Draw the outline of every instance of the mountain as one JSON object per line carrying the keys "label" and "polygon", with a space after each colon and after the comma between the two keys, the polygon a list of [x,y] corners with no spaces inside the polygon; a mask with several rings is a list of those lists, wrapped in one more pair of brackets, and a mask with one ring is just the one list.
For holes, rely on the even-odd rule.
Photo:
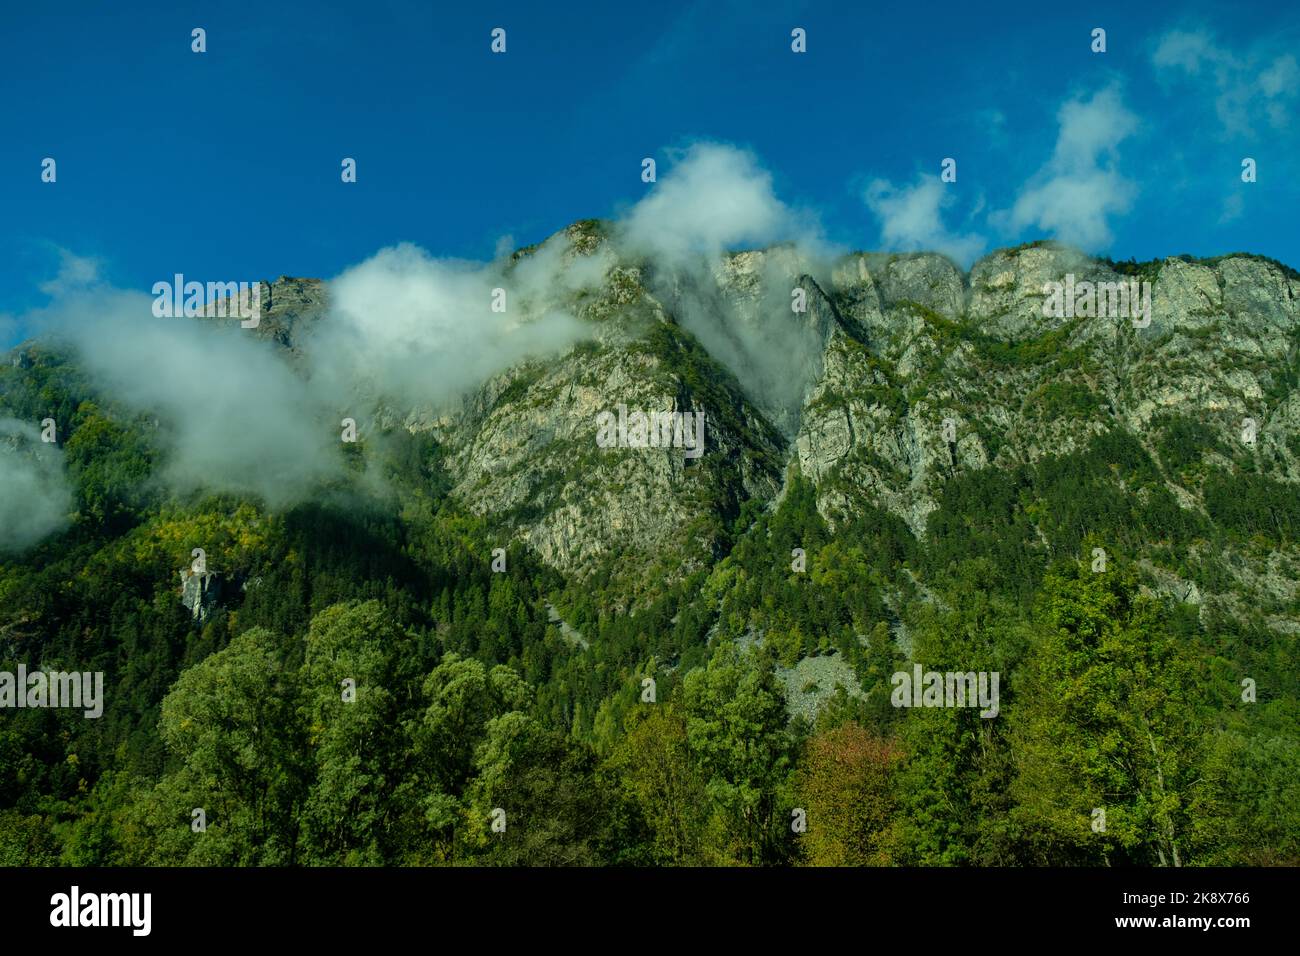
{"label": "mountain", "polygon": [[[709,302],[726,334],[753,334],[767,284],[807,289],[807,312],[789,314],[808,348],[779,373],[798,388],[799,403],[788,409],[746,384],[751,369],[720,363],[682,324],[641,263],[616,260],[598,294],[584,294],[574,310],[592,326],[591,337],[563,354],[517,365],[467,395],[455,411],[381,408],[382,424],[434,435],[444,447],[452,494],[471,511],[501,524],[558,571],[583,578],[617,563],[643,568],[649,580],[678,577],[720,559],[722,531],[748,502],[770,507],[792,467],[814,483],[818,511],[832,526],[874,507],[899,517],[918,539],[946,495],[987,467],[1009,475],[1042,462],[1068,463],[1100,445],[1113,446],[1103,485],[1174,516],[1173,526],[1207,528],[1229,519],[1226,483],[1239,480],[1280,493],[1300,479],[1300,276],[1281,264],[1244,253],[1202,262],[1179,256],[1144,264],[1102,262],[1048,242],[991,253],[965,273],[943,256],[860,254],[840,258],[820,285],[791,249],[725,255],[689,300]],[[1154,585],[1171,593],[1221,596],[1252,606],[1295,598],[1293,554],[1212,549],[1192,535],[1175,562],[1144,553]],[[695,462],[674,450],[599,449],[593,439],[597,415],[622,403],[633,410],[702,410],[708,425],[708,452]],[[1150,282],[1150,323],[1138,329],[1128,317],[1044,317],[1045,286],[1069,275],[1079,283]],[[270,284],[269,309],[257,333],[291,350],[328,308],[322,282],[284,277]],[[1036,534],[1049,549],[1077,550],[1086,527],[1063,539],[1065,514],[1034,519]],[[603,245],[599,223],[588,221],[565,230],[575,255],[591,255]],[[1191,561],[1212,563],[1228,587],[1179,577]],[[1254,421],[1252,440],[1242,440],[1245,420]]]}
{"label": "mountain", "polygon": [[[504,853],[500,861],[783,862],[801,858],[914,863],[1112,861],[1295,862],[1300,852],[1278,805],[1234,792],[1229,767],[1249,764],[1269,794],[1293,790],[1300,761],[1295,655],[1300,620],[1300,273],[1257,255],[1115,263],[1048,242],[995,251],[964,272],[943,255],[811,255],[794,245],[673,261],[629,250],[606,223],[587,220],[509,258],[504,283],[559,247],[557,274],[596,272],[597,281],[551,282],[529,302],[530,316],[561,312],[579,319],[581,334],[441,400],[419,401],[376,376],[336,402],[356,418],[362,441],[342,447],[343,471],[284,508],[220,488],[181,493],[162,477],[174,427],[119,399],[60,344],[26,343],[0,371],[0,414],[31,424],[54,418],[76,509],[67,528],[0,563],[0,659],[96,664],[115,676],[104,730],[16,722],[1,740],[0,823],[62,859],[259,862],[424,860],[410,836],[432,826],[446,860]],[[352,754],[348,726],[324,715],[281,741],[297,762],[268,768],[260,750],[235,757],[184,728],[239,720],[203,710],[195,696],[227,666],[254,667],[260,654],[291,677],[248,694],[297,694],[323,708],[341,675],[365,672],[387,695],[365,719],[397,735],[365,759],[357,791],[325,772],[326,740]],[[850,747],[844,727],[886,743],[862,745],[891,785],[860,796],[886,807],[882,820],[816,851],[783,843],[786,789],[825,804],[819,746]],[[559,820],[572,821],[598,758],[635,809],[637,833],[563,830],[493,850],[476,821],[493,806],[492,773],[560,773],[547,786],[512,778]],[[336,317],[326,283],[284,276],[265,285],[258,337],[307,383],[323,380],[319,355]],[[306,849],[273,821],[244,819],[237,776],[267,774],[295,815],[368,800],[409,761],[415,815],[346,834],[317,816]],[[88,820],[96,806],[134,820],[158,799],[180,806],[217,787],[241,824],[197,856],[175,834],[133,838],[120,820],[97,857]],[[1003,674],[1001,718],[910,712],[891,700],[891,679],[913,664]],[[623,411],[703,414],[705,447],[602,447],[597,433]],[[664,753],[706,815],[687,839],[660,820],[655,786],[627,762],[655,738],[681,742]],[[476,722],[443,739],[452,681],[476,688]],[[514,758],[494,719],[517,713],[538,724]],[[1110,798],[1113,835],[1089,842],[1088,812]],[[23,829],[40,816],[69,828],[54,844]],[[646,679],[656,680],[661,714],[642,718]],[[1055,693],[1098,709],[1088,716],[1054,707]],[[722,838],[708,828],[743,818],[745,833]],[[1244,710],[1243,680],[1258,690],[1258,710]],[[1079,753],[1049,741],[1085,739]],[[200,540],[208,567],[190,567]],[[1133,296],[1119,313],[1106,296]]]}

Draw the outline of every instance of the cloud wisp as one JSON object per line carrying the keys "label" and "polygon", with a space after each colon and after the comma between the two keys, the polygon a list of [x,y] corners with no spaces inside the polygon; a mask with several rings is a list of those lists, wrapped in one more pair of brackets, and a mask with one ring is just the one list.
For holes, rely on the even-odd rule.
{"label": "cloud wisp", "polygon": [[487,263],[435,258],[415,245],[405,244],[385,249],[329,282],[330,313],[305,345],[315,388],[324,396],[346,396],[358,391],[409,405],[439,406],[525,359],[556,353],[590,334],[571,306],[578,291],[599,287],[612,262],[608,251],[576,256],[566,235],[558,234],[527,255],[514,260],[507,254]]}
{"label": "cloud wisp", "polygon": [[977,234],[952,232],[943,222],[943,213],[954,201],[948,184],[943,183],[938,176],[920,175],[911,186],[896,187],[886,179],[875,179],[867,186],[863,197],[868,207],[880,222],[880,241],[885,250],[905,252],[928,251],[943,253],[967,269],[987,246],[986,240]]}
{"label": "cloud wisp", "polygon": [[1065,102],[1057,113],[1058,135],[1051,157],[1027,182],[1010,209],[997,212],[989,220],[1006,233],[1019,234],[1029,227],[1040,229],[1051,237],[1094,253],[1106,249],[1113,240],[1110,218],[1129,211],[1137,195],[1137,184],[1118,170],[1118,145],[1138,131],[1138,119],[1125,105],[1120,91],[1111,85],[1088,97],[1076,96]]}
{"label": "cloud wisp", "polygon": [[72,498],[64,472],[63,454],[55,445],[42,442],[39,430],[31,424],[10,418],[0,418],[0,554],[10,554],[24,550],[67,524]]}
{"label": "cloud wisp", "polygon": [[[819,367],[822,343],[806,316],[792,309],[792,293],[804,274],[824,280],[839,250],[825,239],[818,218],[810,212],[792,207],[777,197],[773,179],[752,153],[731,145],[707,142],[673,153],[674,164],[648,194],[615,223],[614,240],[622,256],[646,260],[649,288],[714,357],[734,373],[753,401],[788,430]],[[763,249],[763,254],[730,259],[732,252]]]}
{"label": "cloud wisp", "polygon": [[1152,63],[1161,81],[1180,80],[1202,88],[1213,98],[1215,112],[1223,137],[1249,137],[1261,125],[1276,131],[1288,129],[1297,98],[1300,94],[1300,65],[1293,53],[1238,52],[1231,49],[1207,29],[1174,29],[1160,37],[1152,56]]}

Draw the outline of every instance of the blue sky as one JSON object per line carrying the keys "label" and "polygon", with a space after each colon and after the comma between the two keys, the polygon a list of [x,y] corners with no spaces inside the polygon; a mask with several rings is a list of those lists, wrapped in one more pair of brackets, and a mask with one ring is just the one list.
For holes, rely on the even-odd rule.
{"label": "blue sky", "polygon": [[[1298,43],[1300,12],[1266,4],[1153,5],[1126,3],[879,4],[837,3],[471,4],[468,12],[427,2],[277,3],[72,3],[8,5],[0,41],[0,85],[5,134],[0,149],[0,317],[0,345],[23,334],[22,313],[44,302],[42,288],[72,256],[89,258],[112,285],[142,291],[176,272],[221,280],[298,275],[329,277],[395,243],[410,240],[437,256],[491,257],[504,235],[519,245],[535,242],[578,218],[616,215],[656,187],[640,182],[643,156],[670,170],[674,149],[707,139],[751,150],[785,203],[815,214],[830,240],[856,250],[938,246],[965,260],[993,248],[1052,235],[1118,258],[1253,251],[1300,267]],[[940,161],[957,159],[957,182],[938,185]],[[358,182],[340,182],[341,158],[357,159]],[[1241,183],[1241,158],[1257,160],[1258,182]],[[507,30],[507,53],[489,51],[492,28]],[[792,53],[790,30],[807,30],[807,54]],[[1089,50],[1094,26],[1107,29],[1105,54]],[[207,30],[207,53],[191,52],[192,28]],[[57,160],[57,183],[40,182],[44,157]]]}

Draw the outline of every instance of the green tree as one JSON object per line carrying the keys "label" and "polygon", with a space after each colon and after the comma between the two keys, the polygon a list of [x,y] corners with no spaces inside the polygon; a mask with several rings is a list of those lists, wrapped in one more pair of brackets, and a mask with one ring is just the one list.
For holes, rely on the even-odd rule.
{"label": "green tree", "polygon": [[610,800],[598,782],[593,752],[521,712],[510,712],[491,720],[475,761],[477,774],[469,789],[466,814],[465,844],[476,861],[505,866],[590,866],[605,862]]}
{"label": "green tree", "polygon": [[394,665],[402,637],[382,605],[375,601],[357,605],[335,605],[314,617],[306,641],[305,662],[300,672],[303,714],[313,778],[302,811],[302,858],[305,863],[378,865],[398,859],[405,850],[419,846],[421,829],[414,783],[406,774],[404,756],[410,747],[401,722],[402,687]]}
{"label": "green tree", "polygon": [[[257,627],[238,636],[224,649],[183,673],[163,702],[160,729],[163,740],[180,765],[159,783],[141,817],[153,832],[157,855],[149,862],[209,865],[282,865],[296,863],[296,844],[307,773],[303,760],[304,742],[297,718],[299,704],[297,674],[284,666],[282,641],[269,631]],[[191,825],[193,809],[203,809],[207,832],[193,832]]]}
{"label": "green tree", "polygon": [[[1094,574],[1075,564],[1046,578],[1037,615],[1039,639],[1026,665],[1014,718],[1016,817],[1038,862],[1136,863],[1180,866],[1188,863],[1189,809],[1205,729],[1196,716],[1208,693],[1188,647],[1173,639],[1158,601],[1140,594],[1136,579],[1122,567]],[[1105,831],[1093,827],[1095,810],[1105,811]]]}
{"label": "green tree", "polygon": [[683,702],[688,744],[707,783],[707,791],[715,810],[712,843],[721,860],[753,864],[776,862],[786,854],[777,838],[786,828],[779,814],[778,795],[788,776],[793,741],[787,727],[785,692],[767,663],[724,650],[715,655],[706,666],[689,673],[683,683]]}
{"label": "green tree", "polygon": [[607,763],[650,830],[652,843],[651,862],[674,865],[690,865],[701,863],[707,801],[706,782],[694,764],[687,733],[686,722],[676,701],[641,705],[629,713],[625,726],[625,736]]}
{"label": "green tree", "polygon": [[427,821],[438,835],[439,858],[449,859],[457,840],[457,830],[463,819],[466,791],[476,772],[476,753],[486,741],[490,722],[507,714],[521,714],[532,702],[532,691],[513,670],[499,665],[490,669],[481,662],[449,652],[423,682],[423,695],[428,704],[413,726],[414,770],[422,786],[422,804]]}

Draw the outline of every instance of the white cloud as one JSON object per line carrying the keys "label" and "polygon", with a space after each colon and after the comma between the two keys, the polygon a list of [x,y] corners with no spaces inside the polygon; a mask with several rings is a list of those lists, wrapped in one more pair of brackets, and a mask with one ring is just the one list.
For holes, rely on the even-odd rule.
{"label": "white cloud", "polygon": [[671,152],[672,167],[620,221],[620,239],[624,245],[668,261],[679,261],[694,255],[714,256],[727,249],[764,246],[779,241],[797,240],[811,247],[820,243],[820,231],[813,219],[792,209],[775,196],[771,174],[761,167],[753,154],[730,145],[714,143],[697,143],[682,151]]}
{"label": "white cloud", "polygon": [[66,249],[59,248],[60,265],[56,277],[39,285],[40,291],[52,297],[57,297],[92,287],[100,281],[100,262],[96,258],[78,256]]}
{"label": "white cloud", "polygon": [[1244,201],[1240,192],[1235,192],[1228,195],[1223,202],[1219,219],[1217,225],[1224,225],[1240,219],[1244,210]]}
{"label": "white cloud", "polygon": [[[647,280],[653,292],[716,359],[735,373],[750,397],[784,427],[790,424],[821,359],[821,343],[811,325],[791,310],[791,290],[803,274],[824,275],[835,249],[824,240],[817,218],[778,199],[771,176],[750,152],[726,144],[699,143],[671,155],[675,162],[615,226],[616,241],[623,252],[648,260]],[[721,257],[728,251],[778,246],[782,248],[754,260],[754,285],[743,292],[723,288]]]}
{"label": "white cloud", "polygon": [[1017,232],[1034,226],[1055,238],[1091,252],[1103,249],[1112,241],[1109,217],[1129,211],[1137,191],[1134,182],[1120,174],[1116,166],[1118,144],[1137,131],[1137,117],[1126,108],[1117,89],[1108,86],[1087,99],[1076,97],[1063,104],[1058,113],[1059,134],[1051,158],[1026,184],[1011,208],[990,218],[1006,231]]}
{"label": "white cloud", "polygon": [[[580,256],[563,233],[521,257],[501,253],[489,263],[437,258],[410,244],[388,247],[328,282],[328,315],[301,335],[295,359],[235,322],[153,316],[151,296],[102,284],[95,262],[66,254],[58,278],[43,287],[53,302],[23,319],[29,327],[70,342],[81,366],[107,398],[159,419],[164,457],[159,476],[177,491],[208,490],[255,494],[277,507],[300,501],[342,474],[340,418],[353,416],[363,427],[379,403],[397,411],[444,406],[522,361],[555,353],[594,333],[576,314],[580,291],[601,287],[618,251],[648,259],[645,277],[684,323],[758,395],[795,403],[804,384],[790,363],[802,370],[821,355],[807,324],[793,320],[790,305],[791,278],[816,269],[813,252],[827,249],[814,223],[776,198],[770,176],[748,152],[717,144],[700,144],[677,154],[679,160],[612,229],[613,243]],[[763,245],[792,240],[781,255],[764,259],[761,301],[739,308],[723,300],[715,271],[723,251],[741,244]],[[505,289],[506,311],[493,311],[494,289]]]}
{"label": "white cloud", "polygon": [[39,431],[33,425],[13,419],[0,419],[0,552],[11,553],[26,549],[67,523],[72,498],[64,475],[62,451],[54,445],[41,442]]}
{"label": "white cloud", "polygon": [[[387,248],[330,282],[330,314],[302,339],[302,365],[234,321],[154,317],[152,296],[99,283],[93,262],[66,253],[59,278],[41,287],[53,298],[48,306],[24,316],[27,325],[71,346],[96,387],[110,400],[158,418],[165,457],[159,476],[177,492],[207,490],[259,495],[273,506],[284,506],[311,496],[322,484],[343,475],[340,435],[342,417],[353,417],[364,426],[378,399],[402,409],[445,403],[520,361],[572,344],[589,331],[565,309],[573,292],[599,282],[609,264],[605,255],[575,256],[564,236],[513,262],[508,258],[483,263],[436,259],[412,245]],[[505,313],[491,311],[495,288],[507,290]]]}
{"label": "white cloud", "polygon": [[1201,32],[1192,32],[1175,30],[1163,35],[1153,55],[1153,62],[1158,69],[1179,68],[1190,74],[1198,74],[1203,63],[1214,60],[1215,54],[1208,34]]}
{"label": "white cloud", "polygon": [[[568,239],[561,234],[512,264],[508,256],[487,263],[435,258],[416,246],[405,244],[383,250],[330,282],[330,315],[305,345],[318,387],[334,395],[350,395],[356,387],[411,405],[444,403],[528,357],[544,355],[573,344],[590,332],[570,311],[575,292],[599,285],[610,263],[607,253],[599,251],[589,256],[573,256]],[[504,289],[505,312],[493,311],[494,289]]]}
{"label": "white cloud", "polygon": [[874,180],[865,191],[864,200],[881,225],[881,243],[890,251],[935,251],[947,255],[965,267],[969,266],[985,248],[985,240],[978,235],[952,233],[942,222],[942,211],[953,203],[951,188],[936,176],[921,175],[911,187],[897,188],[884,179]]}
{"label": "white cloud", "polygon": [[336,436],[322,424],[322,403],[283,357],[234,323],[153,316],[150,295],[102,286],[61,295],[30,322],[75,347],[81,366],[110,399],[159,417],[162,443],[170,450],[162,476],[179,490],[210,489],[259,494],[275,505],[297,499],[315,482],[339,471]]}
{"label": "white cloud", "polygon": [[1152,56],[1157,75],[1164,79],[1180,77],[1188,78],[1212,92],[1217,116],[1225,136],[1251,136],[1255,125],[1263,123],[1275,129],[1287,128],[1300,85],[1300,69],[1295,56],[1289,53],[1273,55],[1255,52],[1235,53],[1207,30],[1173,30],[1161,37]]}

